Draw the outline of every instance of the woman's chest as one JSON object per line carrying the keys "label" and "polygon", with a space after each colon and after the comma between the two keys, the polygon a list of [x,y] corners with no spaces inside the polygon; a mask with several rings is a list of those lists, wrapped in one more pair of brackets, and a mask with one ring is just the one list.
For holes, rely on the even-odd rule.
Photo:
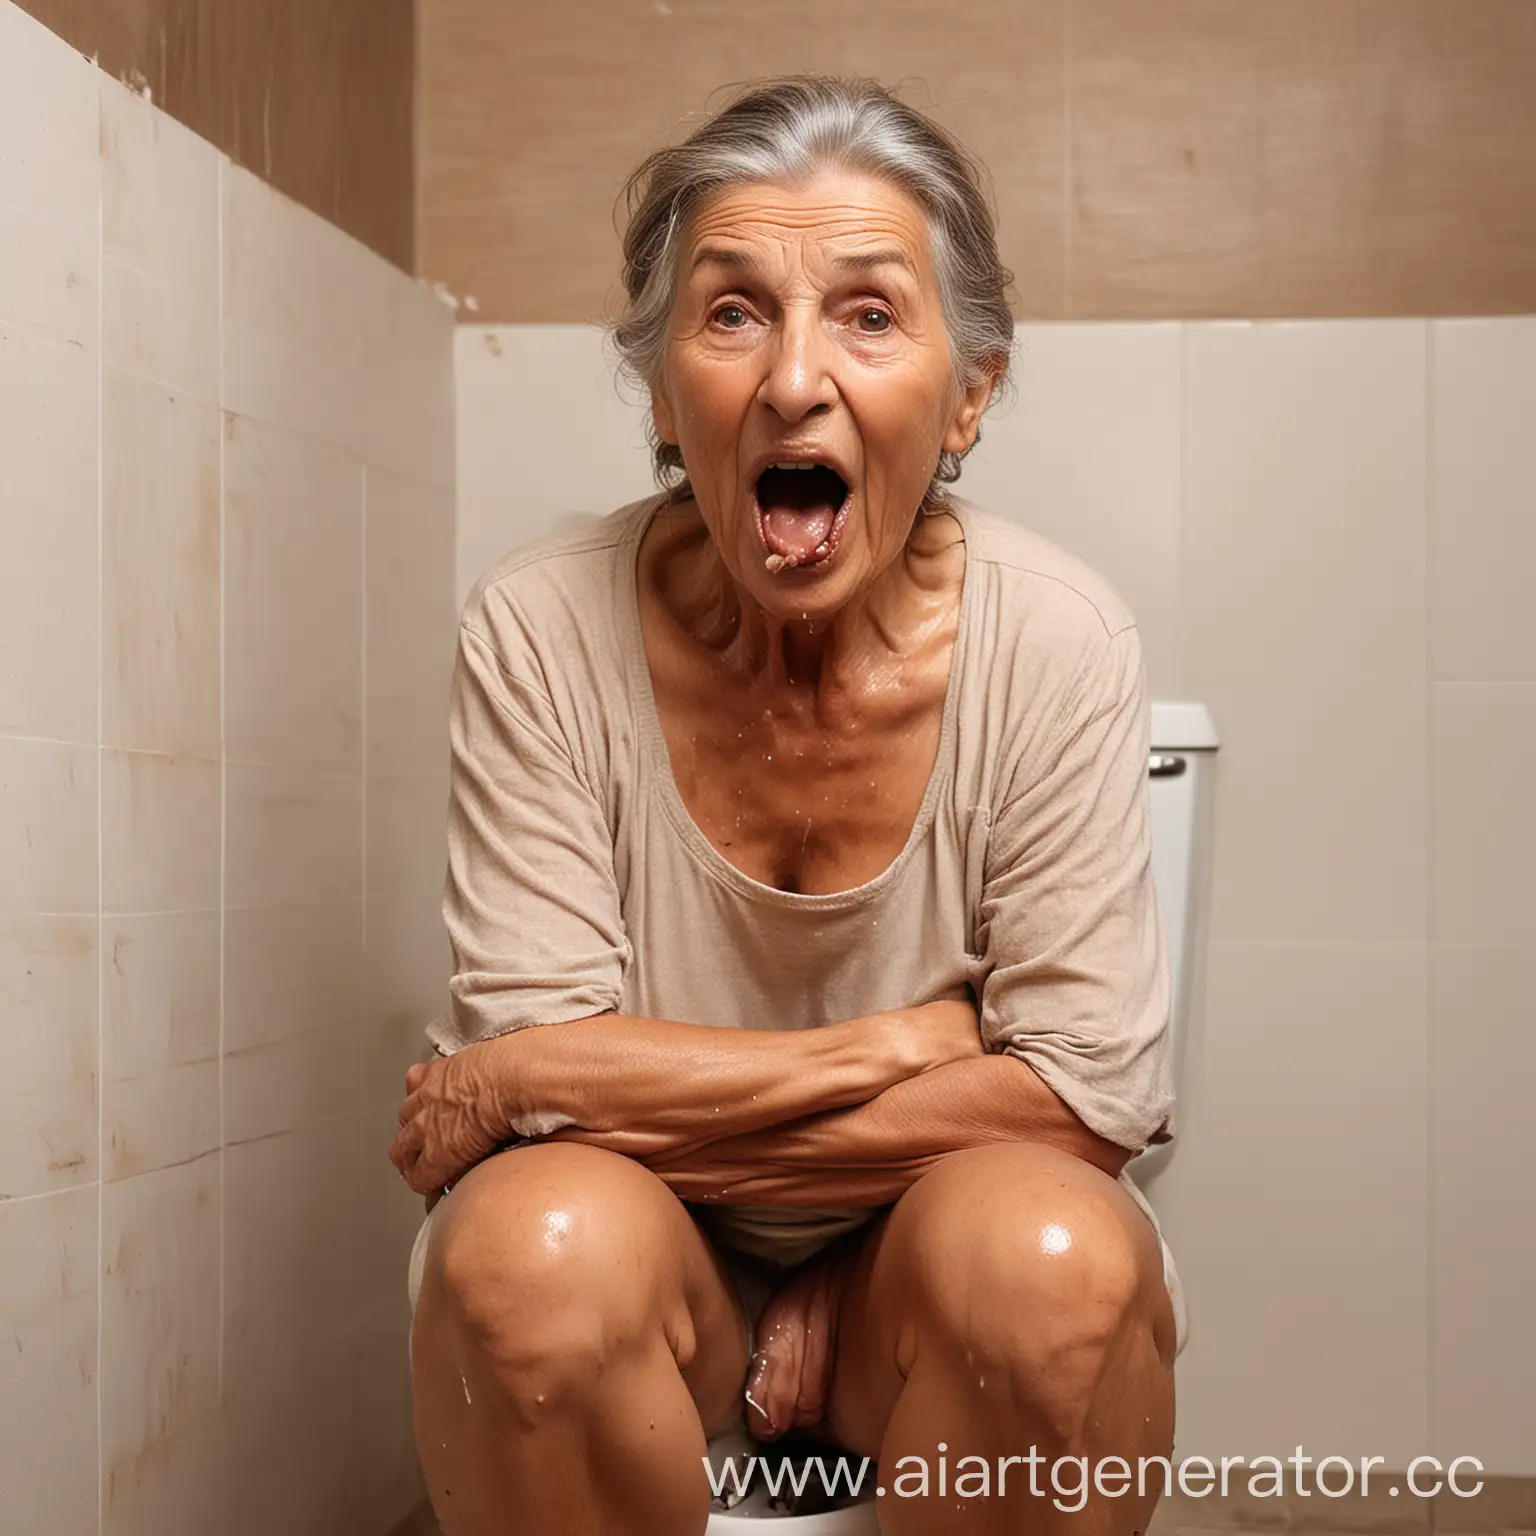
{"label": "woman's chest", "polygon": [[910,679],[900,698],[876,698],[830,713],[751,699],[707,697],[704,690],[675,689],[657,700],[674,783],[690,819],[719,855],[749,878],[783,891],[811,895],[846,891],[876,878],[902,853],[921,810],[943,736],[944,677]]}

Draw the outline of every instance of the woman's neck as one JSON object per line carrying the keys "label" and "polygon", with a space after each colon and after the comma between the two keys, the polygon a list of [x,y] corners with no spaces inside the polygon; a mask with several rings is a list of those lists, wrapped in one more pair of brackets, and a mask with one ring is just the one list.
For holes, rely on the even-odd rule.
{"label": "woman's neck", "polygon": [[732,577],[694,504],[688,501],[660,512],[648,531],[641,569],[658,604],[682,638],[709,653],[722,671],[761,691],[809,692],[824,698],[892,686],[905,660],[931,645],[937,632],[952,631],[965,563],[963,532],[953,515],[918,516],[899,553],[872,581],[829,618],[801,620],[769,614]]}

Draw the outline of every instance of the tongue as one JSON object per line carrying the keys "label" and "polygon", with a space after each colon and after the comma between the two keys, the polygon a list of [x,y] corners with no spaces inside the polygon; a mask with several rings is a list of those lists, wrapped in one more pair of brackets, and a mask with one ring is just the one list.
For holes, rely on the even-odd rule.
{"label": "tongue", "polygon": [[802,563],[811,558],[830,533],[835,519],[836,509],[828,504],[802,508],[776,506],[764,509],[763,524],[765,540],[772,551],[790,561]]}

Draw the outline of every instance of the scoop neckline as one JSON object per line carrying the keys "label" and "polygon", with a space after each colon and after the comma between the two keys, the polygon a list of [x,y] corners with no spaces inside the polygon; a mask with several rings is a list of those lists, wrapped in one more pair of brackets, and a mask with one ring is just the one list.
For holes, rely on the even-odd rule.
{"label": "scoop neckline", "polygon": [[942,790],[952,775],[956,723],[974,585],[972,532],[961,504],[952,499],[941,511],[955,517],[965,549],[958,621],[949,661],[938,746],[922,799],[905,843],[885,868],[866,882],[837,892],[805,893],[785,891],[746,875],[712,844],[692,817],[677,787],[651,678],[639,608],[639,557],[646,531],[667,500],[665,492],[642,503],[619,549],[619,618],[626,635],[626,664],[647,766],[663,810],[682,843],[705,872],[743,897],[760,903],[805,912],[826,912],[856,907],[879,895],[897,880],[930,830]]}

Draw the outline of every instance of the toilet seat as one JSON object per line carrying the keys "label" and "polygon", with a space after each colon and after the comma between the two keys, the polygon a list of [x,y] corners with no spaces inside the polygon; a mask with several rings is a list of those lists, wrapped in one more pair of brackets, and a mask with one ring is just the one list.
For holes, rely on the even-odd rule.
{"label": "toilet seat", "polygon": [[773,1536],[829,1536],[878,1536],[879,1528],[872,1500],[842,1510],[807,1516],[743,1515],[738,1512],[712,1514],[707,1525],[707,1536],[766,1536],[766,1522],[773,1522]]}
{"label": "toilet seat", "polygon": [[[705,1536],[879,1536],[872,1479],[859,1502],[844,1508],[810,1515],[787,1515],[770,1509],[768,1491],[760,1485],[728,1512],[711,1512]],[[720,1436],[708,1445],[710,1456],[717,1468],[728,1459],[755,1454],[752,1440],[741,1431]]]}

